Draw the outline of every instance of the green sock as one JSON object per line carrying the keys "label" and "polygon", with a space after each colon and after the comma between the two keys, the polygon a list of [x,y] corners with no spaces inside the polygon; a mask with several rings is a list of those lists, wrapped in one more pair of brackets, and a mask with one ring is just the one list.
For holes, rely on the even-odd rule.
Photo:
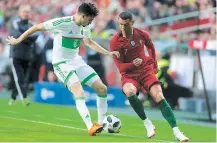
{"label": "green sock", "polygon": [[139,117],[143,120],[145,120],[147,118],[144,111],[144,108],[141,102],[136,95],[135,95],[128,97],[129,102],[132,107]]}
{"label": "green sock", "polygon": [[160,107],[160,109],[161,111],[164,118],[165,118],[172,128],[177,126],[175,117],[171,108],[167,101],[164,99],[163,99],[158,103]]}

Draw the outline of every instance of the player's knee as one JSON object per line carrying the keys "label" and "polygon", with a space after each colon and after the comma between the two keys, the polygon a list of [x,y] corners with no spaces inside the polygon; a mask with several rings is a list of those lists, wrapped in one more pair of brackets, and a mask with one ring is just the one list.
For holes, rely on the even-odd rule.
{"label": "player's knee", "polygon": [[100,84],[96,89],[96,92],[99,94],[106,95],[107,93],[107,88],[104,84]]}
{"label": "player's knee", "polygon": [[164,100],[164,97],[162,91],[160,91],[156,93],[155,100],[157,103],[161,101],[163,98]]}
{"label": "player's knee", "polygon": [[80,83],[78,82],[79,83],[75,83],[71,85],[69,89],[70,89],[70,90],[73,94],[76,98],[77,97],[84,96],[85,94],[83,89]]}
{"label": "player's knee", "polygon": [[164,98],[161,86],[158,84],[153,85],[150,89],[150,93],[151,95],[157,103],[161,101],[163,98],[164,100]]}
{"label": "player's knee", "polygon": [[72,92],[76,98],[77,97],[84,96],[85,94],[83,89],[80,89]]}
{"label": "player's knee", "polygon": [[124,94],[128,97],[131,96],[136,95],[137,91],[136,87],[131,84],[127,83],[123,86],[123,90]]}
{"label": "player's knee", "polygon": [[135,95],[136,95],[136,90],[134,89],[125,89],[124,92],[127,97],[129,97]]}
{"label": "player's knee", "polygon": [[77,94],[79,96],[84,96],[85,94],[84,90],[79,90]]}

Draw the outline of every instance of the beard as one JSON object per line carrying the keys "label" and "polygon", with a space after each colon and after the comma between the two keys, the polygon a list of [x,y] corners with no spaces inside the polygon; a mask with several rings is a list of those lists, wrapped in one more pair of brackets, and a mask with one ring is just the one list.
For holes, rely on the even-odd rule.
{"label": "beard", "polygon": [[124,37],[131,37],[132,35],[132,30],[130,29],[126,29],[128,30],[123,30],[122,33]]}
{"label": "beard", "polygon": [[87,24],[83,23],[82,26],[84,27],[90,24]]}

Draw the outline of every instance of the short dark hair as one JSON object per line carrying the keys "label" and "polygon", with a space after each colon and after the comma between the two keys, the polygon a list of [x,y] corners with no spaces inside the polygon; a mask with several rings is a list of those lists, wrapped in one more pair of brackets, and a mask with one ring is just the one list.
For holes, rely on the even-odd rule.
{"label": "short dark hair", "polygon": [[95,5],[92,3],[83,3],[79,6],[78,11],[80,13],[82,13],[88,16],[91,16],[96,17],[97,16],[99,12]]}
{"label": "short dark hair", "polygon": [[171,54],[170,53],[166,53],[163,57],[162,55],[162,59],[170,60],[171,56]]}
{"label": "short dark hair", "polygon": [[124,20],[130,19],[128,20],[133,20],[133,14],[131,12],[125,11],[127,12],[123,12],[119,14],[119,17]]}

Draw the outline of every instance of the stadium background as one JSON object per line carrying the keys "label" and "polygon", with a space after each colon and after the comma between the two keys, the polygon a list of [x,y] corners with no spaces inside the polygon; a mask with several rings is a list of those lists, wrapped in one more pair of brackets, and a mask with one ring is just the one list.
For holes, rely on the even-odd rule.
{"label": "stadium background", "polygon": [[[200,131],[213,132],[205,138],[200,138],[192,141],[216,141],[215,135],[216,133],[216,38],[216,0],[91,0],[96,4],[99,9],[100,13],[91,25],[93,39],[105,48],[109,50],[109,40],[118,29],[116,22],[118,14],[124,10],[128,10],[133,13],[136,21],[135,26],[149,32],[152,39],[157,50],[162,56],[169,55],[171,56],[170,64],[171,76],[176,84],[189,89],[193,92],[193,97],[187,98],[179,98],[179,103],[174,109],[178,119],[183,124],[189,123],[203,126],[204,130],[192,127],[192,131],[197,130],[196,136],[200,135]],[[4,125],[4,123],[12,124],[8,118],[27,119],[31,120],[36,118],[20,115],[24,112],[40,116],[46,116],[46,121],[55,122],[47,116],[50,111],[56,110],[56,116],[60,116],[74,119],[78,118],[64,114],[71,114],[69,108],[60,107],[56,105],[46,105],[37,103],[33,101],[54,104],[73,105],[74,101],[70,94],[63,86],[57,82],[50,68],[51,48],[45,46],[51,35],[45,32],[41,32],[36,44],[36,48],[35,53],[36,57],[32,69],[40,69],[38,74],[33,71],[30,72],[28,80],[30,80],[29,89],[29,93],[33,103],[28,109],[24,109],[19,103],[12,108],[7,105],[10,94],[11,73],[9,61],[9,47],[4,40],[8,35],[8,26],[11,18],[16,16],[18,7],[23,4],[28,4],[32,5],[31,20],[34,24],[40,23],[52,18],[57,17],[73,15],[82,1],[78,0],[0,0],[0,92],[1,112],[4,117],[1,116],[0,126],[8,132],[4,133],[0,132],[1,141],[43,141],[47,138],[37,139],[23,139],[18,135],[11,139],[11,127]],[[124,116],[135,116],[131,108],[129,108],[127,102],[121,92],[120,87],[120,76],[112,60],[109,58],[99,55],[82,45],[80,53],[89,64],[96,67],[109,88],[109,98],[110,112],[118,115],[127,119],[126,123],[133,118]],[[161,122],[162,118],[159,116],[155,106],[150,101],[145,99],[144,104],[145,108],[150,116],[150,118],[157,119]],[[203,69],[205,83],[208,95],[209,105],[211,112],[211,122],[208,115],[206,98],[205,98],[203,82],[201,74],[198,54],[195,48],[200,49],[201,66]],[[87,103],[94,108],[95,102],[94,93],[90,89],[85,88],[87,96]],[[153,141],[173,140],[162,135]],[[31,122],[17,125],[18,129],[21,126],[28,129],[24,124],[29,124],[31,127]],[[43,132],[47,127],[36,126]],[[128,136],[133,135],[132,129],[128,128],[129,131]],[[75,141],[69,136],[66,141]],[[121,139],[116,135],[114,141]],[[137,138],[130,141],[142,141]],[[189,125],[184,125],[187,131]],[[37,109],[44,110],[38,113]],[[61,109],[67,110],[61,113]],[[63,138],[57,138],[62,142]],[[140,97],[144,95],[141,91]],[[87,139],[81,141],[91,141]],[[72,120],[69,125],[73,124]],[[99,141],[104,141],[100,138]]]}

